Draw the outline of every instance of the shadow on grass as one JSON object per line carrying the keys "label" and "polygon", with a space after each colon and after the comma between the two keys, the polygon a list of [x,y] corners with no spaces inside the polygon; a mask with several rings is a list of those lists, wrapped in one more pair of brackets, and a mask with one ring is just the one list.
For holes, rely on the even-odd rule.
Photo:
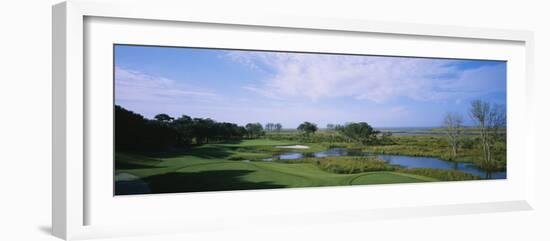
{"label": "shadow on grass", "polygon": [[217,170],[215,171],[207,171],[188,173],[171,173],[156,175],[142,179],[143,182],[147,184],[149,190],[143,189],[137,189],[131,190],[132,185],[130,183],[116,182],[115,187],[115,195],[143,194],[175,193],[188,192],[220,191],[239,190],[266,189],[283,188],[287,186],[264,182],[251,182],[240,179],[241,177],[253,172],[248,170]]}
{"label": "shadow on grass", "polygon": [[239,144],[243,142],[243,140],[225,140],[225,141],[218,143],[210,143],[213,144]]}
{"label": "shadow on grass", "polygon": [[158,163],[163,162],[160,160],[141,155],[138,155],[134,153],[122,152],[115,152],[115,156],[114,160],[115,170],[120,170],[141,169],[145,169],[156,168]]}
{"label": "shadow on grass", "polygon": [[158,166],[156,166],[153,164],[151,165],[139,163],[135,163],[120,161],[115,161],[115,170],[122,170],[139,169],[143,169],[158,168]]}
{"label": "shadow on grass", "polygon": [[175,158],[183,156],[195,156],[200,158],[209,159],[221,158],[222,159],[227,157],[231,155],[229,151],[230,148],[214,146],[194,146],[189,148],[182,148],[174,149],[169,151],[152,153],[141,153],[141,154],[149,157],[158,158]]}

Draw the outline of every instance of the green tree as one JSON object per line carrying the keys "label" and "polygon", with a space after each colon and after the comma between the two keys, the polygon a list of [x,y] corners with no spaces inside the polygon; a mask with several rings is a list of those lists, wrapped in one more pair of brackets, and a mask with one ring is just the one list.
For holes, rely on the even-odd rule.
{"label": "green tree", "polygon": [[337,126],[337,130],[343,135],[352,140],[358,142],[362,144],[367,144],[372,142],[376,140],[376,136],[379,132],[373,129],[367,122],[361,122],[357,123],[353,122],[347,124],[343,126]]}
{"label": "green tree", "polygon": [[195,118],[193,119],[194,125],[194,131],[195,137],[197,144],[201,144],[205,143],[208,144],[211,138],[215,136],[215,131],[214,126],[215,122],[212,119],[208,118],[205,119],[201,118]]}
{"label": "green tree", "polygon": [[275,129],[275,124],[273,123],[267,123],[265,126],[265,130],[269,132],[274,131]]}
{"label": "green tree", "polygon": [[279,132],[282,130],[282,124],[278,123],[276,123],[275,125],[275,129],[278,133]]}
{"label": "green tree", "polygon": [[183,147],[191,145],[193,141],[194,137],[194,126],[193,119],[190,117],[186,115],[182,115],[182,116],[176,119],[172,122],[172,125],[176,131],[177,135],[177,145]]}
{"label": "green tree", "polygon": [[115,150],[132,150],[136,151],[153,150],[161,150],[172,146],[175,144],[176,134],[174,130],[170,125],[157,120],[153,120],[147,119],[142,116],[131,111],[127,110],[120,106],[116,105],[115,108]]}
{"label": "green tree", "polygon": [[259,123],[247,123],[245,127],[247,131],[249,139],[250,138],[258,138],[263,135],[265,134],[265,133],[261,124]]}
{"label": "green tree", "polygon": [[308,122],[306,121],[299,125],[297,128],[299,131],[303,132],[304,136],[307,138],[309,138],[311,134],[314,134],[318,129],[317,125],[314,123]]}
{"label": "green tree", "polygon": [[[201,144],[219,141],[238,139],[245,137],[248,133],[245,127],[239,126],[237,124],[225,122],[217,122],[211,119],[195,118],[185,115],[178,118],[173,118],[166,114],[158,114],[152,119],[147,119],[140,115],[116,105],[115,108],[115,148],[118,150],[160,150],[172,147],[186,147],[195,144]],[[258,131],[254,133],[257,135]],[[261,128],[261,125],[257,124]]]}
{"label": "green tree", "polygon": [[163,113],[161,114],[157,114],[154,118],[158,121],[165,123],[168,123],[174,120],[174,118],[169,116],[169,115]]}

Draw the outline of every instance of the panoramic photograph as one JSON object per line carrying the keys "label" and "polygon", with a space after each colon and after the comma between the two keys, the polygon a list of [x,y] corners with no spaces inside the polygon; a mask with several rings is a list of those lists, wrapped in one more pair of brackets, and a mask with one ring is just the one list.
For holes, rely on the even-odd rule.
{"label": "panoramic photograph", "polygon": [[114,44],[114,195],[174,193],[387,184],[506,179],[506,61],[341,54],[132,45]]}

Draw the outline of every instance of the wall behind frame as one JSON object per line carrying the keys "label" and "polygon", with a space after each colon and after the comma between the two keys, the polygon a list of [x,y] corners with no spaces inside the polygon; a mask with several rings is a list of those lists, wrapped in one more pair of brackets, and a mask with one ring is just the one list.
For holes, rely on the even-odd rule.
{"label": "wall behind frame", "polygon": [[[2,71],[0,86],[0,138],[2,169],[0,180],[2,185],[0,212],[1,240],[59,240],[50,235],[51,175],[51,5],[60,1],[22,0],[5,2],[0,11],[0,27],[2,34],[0,49],[0,64]],[[275,13],[321,17],[349,18],[426,23],[480,27],[526,29],[535,31],[535,39],[536,117],[533,121],[538,133],[536,150],[540,160],[544,160],[545,141],[550,134],[550,111],[543,103],[550,103],[550,96],[546,94],[550,89],[550,73],[544,69],[549,63],[546,54],[550,53],[550,21],[544,1],[528,0],[509,3],[495,0],[479,1],[472,0],[452,1],[422,0],[413,1],[399,0],[378,1],[374,2],[341,0],[328,3],[284,0],[254,1],[234,0],[229,2],[193,1],[215,13],[219,11],[245,12],[250,11],[267,11]],[[547,221],[550,217],[550,191],[545,185],[550,179],[544,172],[550,168],[549,162],[539,162],[537,174],[537,198],[534,212],[500,213],[496,214],[470,215],[359,223],[345,223],[327,226],[309,226],[305,224],[296,228],[260,230],[231,230],[174,237],[154,237],[126,238],[117,240],[203,240],[229,239],[250,240],[313,239],[322,240],[370,238],[440,240],[442,236],[449,240],[481,240],[485,239],[520,240],[528,236],[530,240],[548,240]]]}

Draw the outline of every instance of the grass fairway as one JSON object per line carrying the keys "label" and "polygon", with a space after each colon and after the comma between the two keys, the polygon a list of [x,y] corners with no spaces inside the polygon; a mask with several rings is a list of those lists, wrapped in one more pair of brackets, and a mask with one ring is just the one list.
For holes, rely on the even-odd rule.
{"label": "grass fairway", "polygon": [[372,172],[370,173],[365,173],[357,176],[350,184],[354,185],[375,184],[380,184],[403,183],[413,183],[420,182],[439,181],[433,178],[414,175],[409,175],[401,173],[391,172]]}
{"label": "grass fairway", "polygon": [[[247,140],[240,142],[221,144],[209,144],[174,153],[158,153],[154,155],[142,155],[123,153],[116,153],[116,175],[135,176],[135,180],[117,180],[115,194],[165,193],[211,191],[259,189],[307,187],[352,185],[438,181],[435,179],[416,175],[393,172],[368,172],[352,174],[338,174],[325,171],[311,163],[283,163],[263,161],[249,161],[248,158],[252,157],[256,158],[270,156],[274,145],[291,145],[296,143],[267,140]],[[135,182],[145,183],[148,188],[136,188]]]}

